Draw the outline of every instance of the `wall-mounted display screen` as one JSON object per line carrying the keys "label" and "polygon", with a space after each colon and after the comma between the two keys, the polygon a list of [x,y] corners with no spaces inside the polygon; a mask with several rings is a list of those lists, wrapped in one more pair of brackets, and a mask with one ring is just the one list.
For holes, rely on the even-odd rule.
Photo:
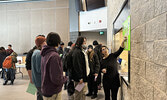
{"label": "wall-mounted display screen", "polygon": [[84,0],[86,1],[86,5],[87,11],[88,11],[99,8],[104,7],[105,7],[105,0]]}

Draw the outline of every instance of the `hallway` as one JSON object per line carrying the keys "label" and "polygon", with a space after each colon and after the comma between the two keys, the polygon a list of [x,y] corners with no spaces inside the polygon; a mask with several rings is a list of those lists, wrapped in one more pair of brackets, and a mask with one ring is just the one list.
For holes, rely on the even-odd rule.
{"label": "hallway", "polygon": [[[3,86],[3,81],[4,80],[0,79],[0,100],[36,100],[36,96],[34,96],[26,92],[28,85],[29,81],[27,73],[25,69],[22,69],[22,70],[24,74],[23,79],[21,78],[21,74],[16,74],[16,79],[14,83],[14,85],[9,85]],[[104,100],[104,94],[102,89],[100,92],[99,90],[98,97],[97,99],[92,99],[89,97],[88,96],[86,100]],[[63,90],[62,96],[62,100],[68,100],[67,93],[67,92]],[[10,82],[9,80],[8,85]]]}

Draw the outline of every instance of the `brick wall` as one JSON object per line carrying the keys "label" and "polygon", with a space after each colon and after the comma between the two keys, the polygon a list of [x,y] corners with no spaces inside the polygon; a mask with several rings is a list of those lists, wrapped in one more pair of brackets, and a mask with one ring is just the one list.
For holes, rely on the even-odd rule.
{"label": "brick wall", "polygon": [[[167,100],[167,51],[167,0],[130,0],[131,24],[131,69],[130,74],[131,74],[130,78],[131,78],[130,88],[127,87],[124,83],[122,84],[123,100]],[[115,17],[117,15],[124,0],[108,0],[108,31],[109,29],[108,35],[109,33],[112,37],[112,27],[111,27]],[[112,41],[112,39],[108,39],[108,41]]]}

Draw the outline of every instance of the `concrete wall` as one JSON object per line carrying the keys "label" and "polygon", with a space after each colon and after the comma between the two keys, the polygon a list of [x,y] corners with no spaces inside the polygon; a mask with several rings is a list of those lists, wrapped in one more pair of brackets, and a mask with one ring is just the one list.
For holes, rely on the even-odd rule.
{"label": "concrete wall", "polygon": [[76,7],[75,1],[77,0],[69,0],[69,20],[70,24],[69,22],[70,32],[70,42],[71,40],[74,44],[79,34],[79,14],[76,10],[76,9],[75,5]]}
{"label": "concrete wall", "polygon": [[[130,79],[131,77],[130,87],[127,87],[123,82],[122,87],[122,100],[167,100],[167,60],[166,62],[167,56],[167,5],[167,1],[165,0],[130,0],[131,18],[131,64]],[[124,0],[108,0],[108,35],[112,35],[112,24],[115,17],[117,15]],[[113,39],[108,38],[108,42]]]}
{"label": "concrete wall", "polygon": [[59,33],[62,39],[65,43],[66,45],[69,40],[69,24],[68,11],[69,9],[68,0],[54,0],[50,1],[31,2],[11,3],[6,3],[0,4],[0,35],[1,37],[0,42],[0,46],[3,46],[7,48],[7,46],[9,43],[13,45],[13,50],[20,54],[21,53],[26,52],[30,49],[35,45],[34,41],[36,36],[40,34],[44,34],[46,36],[51,31]]}
{"label": "concrete wall", "polygon": [[98,44],[100,44],[106,45],[108,43],[106,42],[107,36],[107,32],[104,32],[104,35],[100,35],[99,32],[81,32],[81,36],[83,36],[87,38],[87,47],[89,45],[93,45],[93,41],[96,40],[100,43]]}

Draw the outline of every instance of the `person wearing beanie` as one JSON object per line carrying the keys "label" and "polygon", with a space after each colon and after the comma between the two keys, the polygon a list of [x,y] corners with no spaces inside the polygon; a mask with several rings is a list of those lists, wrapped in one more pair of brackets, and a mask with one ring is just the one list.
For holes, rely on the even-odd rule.
{"label": "person wearing beanie", "polygon": [[38,36],[37,38],[36,36],[35,43],[38,49],[41,49],[42,48],[41,44],[42,46],[44,42],[45,44],[46,38],[42,36]]}
{"label": "person wearing beanie", "polygon": [[17,63],[17,56],[18,56],[16,52],[13,52],[7,57],[11,56],[12,60],[12,64],[11,68],[7,69],[7,77],[4,77],[5,83],[4,81],[3,85],[6,85],[9,79],[11,80],[10,86],[11,85],[15,84],[14,83],[15,75],[16,66],[15,68],[15,63]]}
{"label": "person wearing beanie", "polygon": [[100,65],[98,57],[98,55],[94,52],[93,47],[94,46],[90,45],[89,44],[88,49],[87,51],[89,64],[90,72],[88,76],[88,94],[85,96],[91,96],[91,99],[95,99],[97,96],[97,90],[98,92],[97,83],[97,77],[100,69]]}
{"label": "person wearing beanie", "polygon": [[93,46],[92,45],[88,45],[88,49],[91,48],[89,49],[93,49]]}
{"label": "person wearing beanie", "polygon": [[68,46],[70,46],[70,48],[73,43],[71,40],[69,43],[68,41]]}
{"label": "person wearing beanie", "polygon": [[96,39],[95,41],[94,39],[93,44],[94,46],[99,45]]}
{"label": "person wearing beanie", "polygon": [[34,51],[31,58],[32,72],[32,81],[36,87],[37,89],[37,100],[43,100],[43,98],[41,90],[41,57],[40,53],[42,48],[42,46],[46,45],[46,38],[42,36],[37,36],[35,40],[35,42],[37,49],[35,50]]}

